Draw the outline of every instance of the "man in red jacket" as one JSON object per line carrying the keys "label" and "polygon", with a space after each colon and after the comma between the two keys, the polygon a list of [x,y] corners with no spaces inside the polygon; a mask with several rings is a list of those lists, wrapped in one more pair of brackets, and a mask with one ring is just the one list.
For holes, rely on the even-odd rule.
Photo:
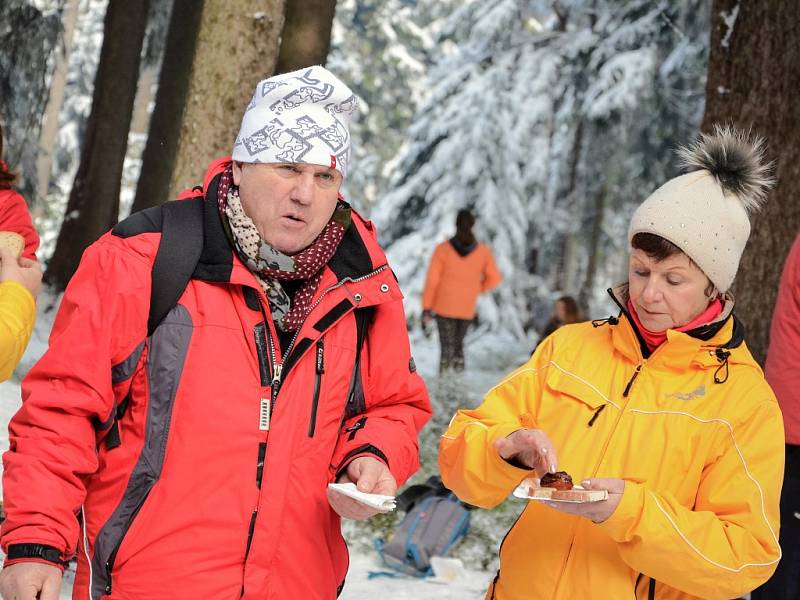
{"label": "man in red jacket", "polygon": [[88,249],[66,291],[51,336],[49,349],[23,383],[24,404],[10,424],[10,450],[4,457],[5,520],[0,541],[7,556],[0,583],[3,598],[57,599],[62,564],[78,551],[74,598],[146,598],[150,600],[183,598],[334,599],[342,589],[349,561],[338,518],[367,519],[375,510],[327,491],[328,482],[354,482],[360,491],[391,495],[418,467],[417,434],[430,415],[429,399],[411,358],[400,291],[372,229],[338,194],[350,160],[349,122],[358,102],[348,87],[320,66],[261,81],[243,118],[231,159],[216,161],[208,170],[203,196],[183,201],[203,203],[203,249],[191,280],[178,302],[149,336],[147,324],[152,270],[161,235],[153,213],[133,214]]}

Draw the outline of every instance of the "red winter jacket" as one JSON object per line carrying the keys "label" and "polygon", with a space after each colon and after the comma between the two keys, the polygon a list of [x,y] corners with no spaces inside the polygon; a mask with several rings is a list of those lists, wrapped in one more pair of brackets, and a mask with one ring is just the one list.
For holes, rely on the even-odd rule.
{"label": "red winter jacket", "polygon": [[0,189],[0,231],[11,231],[22,235],[25,240],[25,245],[22,256],[36,260],[35,253],[39,245],[39,237],[33,225],[26,202],[18,192],[12,189]]}
{"label": "red winter jacket", "polygon": [[[46,353],[23,382],[23,405],[10,424],[10,450],[4,457],[5,521],[2,528],[2,546],[39,544],[56,547],[64,559],[79,549],[74,598],[151,600],[185,598],[333,599],[343,584],[349,561],[338,518],[326,500],[326,487],[353,457],[370,453],[385,461],[400,485],[418,468],[417,434],[431,414],[426,389],[411,360],[400,291],[370,225],[354,213],[353,223],[325,270],[312,309],[287,356],[277,357],[275,331],[265,296],[251,272],[233,254],[221,226],[216,203],[218,177],[207,188],[205,203],[204,249],[191,282],[179,302],[150,338],[146,338],[151,270],[160,235],[155,224],[140,213],[125,220],[88,249],[63,298]],[[375,307],[351,401],[356,341],[355,307]],[[282,365],[271,418],[264,420],[263,403],[271,397],[276,364]]]}
{"label": "red winter jacket", "polygon": [[770,329],[770,341],[765,368],[765,376],[774,391],[782,410],[787,444],[800,445],[800,361],[798,351],[800,347],[800,234],[795,240],[787,258],[783,269]]}

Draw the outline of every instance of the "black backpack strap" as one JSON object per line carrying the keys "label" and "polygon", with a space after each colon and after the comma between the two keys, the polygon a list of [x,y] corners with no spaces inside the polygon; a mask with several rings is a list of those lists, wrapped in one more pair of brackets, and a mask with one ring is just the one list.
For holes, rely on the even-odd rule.
{"label": "black backpack strap", "polygon": [[170,201],[161,206],[163,217],[161,238],[151,275],[152,283],[147,335],[151,336],[156,328],[176,304],[188,284],[197,265],[203,248],[204,198],[194,198],[189,200]]}
{"label": "black backpack strap", "polygon": [[369,326],[374,316],[375,308],[371,306],[363,308],[357,308],[353,310],[356,323],[356,352],[353,372],[347,398],[348,398],[345,413],[345,420],[365,412],[365,402],[360,368],[363,345],[368,333]]}

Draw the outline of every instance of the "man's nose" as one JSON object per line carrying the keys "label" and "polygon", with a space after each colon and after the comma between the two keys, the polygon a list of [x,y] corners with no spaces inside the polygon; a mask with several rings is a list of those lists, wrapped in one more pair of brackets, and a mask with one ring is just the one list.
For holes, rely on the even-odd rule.
{"label": "man's nose", "polygon": [[304,205],[312,203],[315,189],[314,173],[301,173],[296,179],[292,195],[292,199],[297,202]]}

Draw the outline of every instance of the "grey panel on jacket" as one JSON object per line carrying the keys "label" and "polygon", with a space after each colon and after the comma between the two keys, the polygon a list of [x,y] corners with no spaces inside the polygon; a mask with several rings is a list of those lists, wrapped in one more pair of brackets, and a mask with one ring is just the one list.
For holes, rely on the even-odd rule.
{"label": "grey panel on jacket", "polygon": [[111,591],[110,569],[108,564],[161,472],[175,397],[185,363],[192,334],[192,321],[188,309],[176,304],[152,335],[146,365],[150,392],[143,448],[130,477],[128,484],[121,500],[97,535],[91,562],[90,600],[97,600]]}

